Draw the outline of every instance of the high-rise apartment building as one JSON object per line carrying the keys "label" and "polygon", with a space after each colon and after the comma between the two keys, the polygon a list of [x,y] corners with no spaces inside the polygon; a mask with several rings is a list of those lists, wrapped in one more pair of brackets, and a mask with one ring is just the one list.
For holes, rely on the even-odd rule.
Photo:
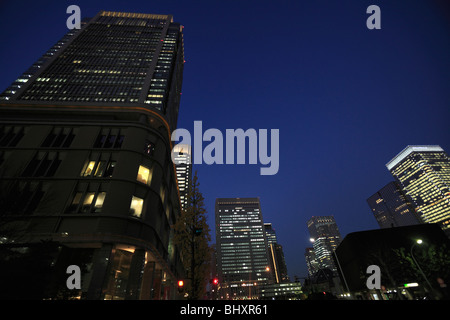
{"label": "high-rise apartment building", "polygon": [[314,216],[308,220],[307,224],[310,235],[310,238],[313,244],[314,254],[319,269],[329,268],[332,272],[337,270],[332,256],[335,250],[341,241],[341,236],[334,218],[333,216]]}
{"label": "high-rise apartment building", "polygon": [[180,99],[184,59],[182,26],[166,15],[101,11],[93,18],[84,22],[80,30],[72,30],[0,96],[0,161],[2,205],[2,248],[21,247],[21,252],[26,252],[46,241],[57,244],[55,250],[46,252],[50,260],[41,261],[51,277],[63,273],[63,280],[54,278],[50,284],[52,289],[37,298],[52,298],[65,288],[65,268],[70,264],[80,265],[83,271],[82,288],[76,293],[83,299],[169,299],[177,296],[176,282],[184,273],[177,248],[172,241],[172,228],[181,210],[176,171],[171,159],[171,133],[176,128]]}
{"label": "high-rise apartment building", "polygon": [[450,235],[450,158],[440,146],[430,145],[423,146],[408,146],[390,161],[386,165],[387,168],[395,178],[407,196],[411,199],[417,214],[424,223],[438,223],[447,234]]}
{"label": "high-rise apartment building", "polygon": [[215,206],[216,240],[217,258],[219,278],[221,283],[222,294],[225,299],[254,299],[259,297],[260,293],[260,286],[268,283],[271,277],[267,245],[259,198],[217,198]]}
{"label": "high-rise apartment building", "polygon": [[414,207],[409,199],[402,189],[398,182],[392,181],[366,200],[373,213],[381,229],[382,228],[398,227],[422,223],[417,215]]}

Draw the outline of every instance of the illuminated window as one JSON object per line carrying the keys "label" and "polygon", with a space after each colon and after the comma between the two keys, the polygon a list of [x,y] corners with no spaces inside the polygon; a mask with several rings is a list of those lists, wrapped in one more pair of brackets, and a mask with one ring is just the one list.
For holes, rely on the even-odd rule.
{"label": "illuminated window", "polygon": [[97,198],[94,207],[94,212],[100,212],[103,205],[106,194],[106,192],[100,192],[97,196]]}
{"label": "illuminated window", "polygon": [[142,166],[139,166],[139,168],[137,178],[138,181],[143,183],[149,185],[151,184],[152,174],[152,169]]}
{"label": "illuminated window", "polygon": [[102,177],[106,166],[106,161],[99,161],[95,171],[94,176],[98,177]]}
{"label": "illuminated window", "polygon": [[83,169],[82,176],[90,176],[92,173],[94,169],[95,165],[96,162],[94,161],[89,161],[87,166],[84,171]]}
{"label": "illuminated window", "polygon": [[85,195],[81,209],[81,212],[89,212],[91,207],[91,205],[93,201],[95,194],[94,192],[89,192],[85,194]]}
{"label": "illuminated window", "polygon": [[84,213],[91,212],[101,212],[106,195],[106,192],[92,192],[90,191],[85,193],[78,190],[75,194],[71,203],[66,210],[67,213],[76,213],[80,212]]}
{"label": "illuminated window", "polygon": [[133,195],[130,207],[130,214],[133,216],[137,217],[141,217],[144,200]]}
{"label": "illuminated window", "polygon": [[80,175],[86,177],[90,176],[99,177],[111,177],[114,171],[114,169],[116,165],[116,161],[112,161],[100,160],[99,161],[93,160],[89,160],[86,165],[83,169]]}

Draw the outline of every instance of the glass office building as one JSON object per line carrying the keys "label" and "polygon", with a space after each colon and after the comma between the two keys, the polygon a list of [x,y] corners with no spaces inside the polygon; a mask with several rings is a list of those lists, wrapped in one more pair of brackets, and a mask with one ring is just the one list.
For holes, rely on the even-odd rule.
{"label": "glass office building", "polygon": [[260,288],[262,284],[267,284],[271,277],[267,246],[267,241],[264,228],[259,198],[217,198],[215,206],[216,236],[217,259],[219,278],[221,285],[223,299],[256,299],[260,297]]}
{"label": "glass office building", "polygon": [[414,206],[402,189],[398,182],[392,181],[377,192],[367,199],[367,202],[372,211],[381,229],[382,228],[398,227],[422,223],[417,215]]}
{"label": "glass office building", "polygon": [[[40,252],[44,240],[52,244],[44,251],[47,258],[35,260],[45,271],[48,278],[41,291],[32,296],[39,299],[57,297],[65,288],[65,269],[70,263],[82,266],[82,288],[74,294],[80,299],[172,299],[177,297],[176,283],[184,274],[179,251],[172,242],[173,226],[181,211],[176,168],[171,159],[171,133],[177,125],[184,61],[183,27],[167,15],[102,11],[92,18],[84,20],[80,30],[71,30],[0,96],[0,163],[2,208],[1,249],[15,254],[24,261],[33,251]],[[16,295],[27,299],[31,291],[24,290]],[[12,283],[10,292],[2,285],[4,293],[13,292],[17,284]]]}
{"label": "glass office building", "polygon": [[307,225],[314,251],[314,257],[319,269],[329,268],[332,272],[337,270],[332,255],[341,241],[341,236],[335,220],[333,216],[313,216],[308,220]]}
{"label": "glass office building", "polygon": [[440,146],[430,145],[424,146],[408,146],[390,161],[385,165],[398,182],[405,193],[412,201],[416,209],[416,213],[424,223],[438,223],[448,236],[450,233],[450,158]]}

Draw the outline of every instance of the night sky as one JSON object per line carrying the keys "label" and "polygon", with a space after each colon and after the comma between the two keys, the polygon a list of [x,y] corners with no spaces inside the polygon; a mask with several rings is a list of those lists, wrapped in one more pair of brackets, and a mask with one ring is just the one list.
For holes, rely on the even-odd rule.
{"label": "night sky", "polygon": [[[172,1],[0,1],[0,90],[1,92],[66,33],[67,7],[73,3],[81,7],[81,17],[92,17],[101,10],[163,14],[172,14],[175,21],[184,25],[185,54],[186,60],[178,126],[193,131],[193,121],[202,121],[203,129],[216,128],[225,133],[225,129],[280,129],[279,172],[271,176],[260,176],[260,165],[195,165],[208,213],[212,236],[215,242],[214,204],[217,197],[260,197],[264,222],[271,222],[284,249],[289,275],[307,276],[304,250],[310,245],[306,222],[311,216],[334,215],[343,238],[349,232],[377,229],[378,225],[365,200],[393,179],[384,165],[408,145],[437,144],[450,153],[450,11],[448,1],[373,0],[281,1],[246,0]],[[374,4],[381,8],[381,30],[370,30],[366,27],[367,7]]]}

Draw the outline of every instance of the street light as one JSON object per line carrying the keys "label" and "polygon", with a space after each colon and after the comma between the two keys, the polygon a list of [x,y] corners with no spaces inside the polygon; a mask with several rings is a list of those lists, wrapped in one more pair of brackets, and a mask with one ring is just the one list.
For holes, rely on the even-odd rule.
{"label": "street light", "polygon": [[422,245],[421,244],[423,243],[422,239],[417,239],[415,243],[411,246],[410,252],[413,260],[415,264],[426,281],[428,285],[430,288],[431,292],[433,292],[433,288],[425,275],[417,261],[414,256],[413,251],[414,248],[416,244]]}

